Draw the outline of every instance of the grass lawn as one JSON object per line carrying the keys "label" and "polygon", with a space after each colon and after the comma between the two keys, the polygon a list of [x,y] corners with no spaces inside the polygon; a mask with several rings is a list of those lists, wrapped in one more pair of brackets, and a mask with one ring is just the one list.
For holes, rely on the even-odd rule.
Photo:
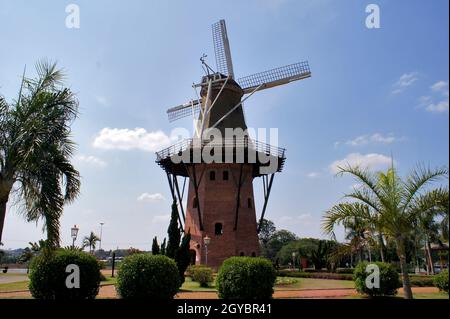
{"label": "grass lawn", "polygon": [[19,276],[27,277],[28,275],[24,273],[5,273],[7,274],[0,272],[0,278],[3,277],[21,277]]}
{"label": "grass lawn", "polygon": [[275,286],[275,290],[287,290],[310,289],[329,289],[350,288],[354,288],[354,282],[347,280],[335,280],[325,279],[305,278],[283,277],[278,277],[276,282],[280,283]]}
{"label": "grass lawn", "polygon": [[19,281],[15,282],[9,283],[4,283],[0,284],[0,292],[17,291],[29,290],[28,289],[28,287],[29,281]]}
{"label": "grass lawn", "polygon": [[[275,286],[275,290],[288,290],[311,289],[331,289],[350,288],[354,288],[354,284],[353,281],[341,280],[335,280],[319,279],[307,278],[277,277],[277,283]],[[190,291],[194,292],[199,291],[218,291],[212,282],[209,287],[200,287],[199,283],[192,281],[191,277],[186,277],[185,281],[180,290],[181,291]]]}
{"label": "grass lawn", "polygon": [[[24,291],[28,290],[28,287],[29,281],[15,281],[17,282],[7,283],[0,283],[0,292],[17,291]],[[113,278],[109,275],[105,275],[106,279],[105,281],[101,281],[100,286],[110,285],[114,285],[116,282],[116,277]],[[23,277],[25,278],[28,276],[24,273]],[[6,275],[8,274],[3,274]]]}
{"label": "grass lawn", "polygon": [[200,291],[217,291],[217,289],[215,287],[214,283],[211,283],[209,287],[200,287],[200,284],[197,282],[191,281],[193,280],[189,277],[185,277],[185,281],[180,289],[181,292],[186,291],[193,291],[191,292]]}
{"label": "grass lawn", "polygon": [[[413,293],[413,298],[416,299],[449,299],[449,295],[447,293],[437,292],[435,293]],[[353,296],[349,296],[345,299],[369,299],[365,296],[359,295],[355,295]],[[402,294],[398,294],[394,297],[383,297],[386,299],[404,299]]]}

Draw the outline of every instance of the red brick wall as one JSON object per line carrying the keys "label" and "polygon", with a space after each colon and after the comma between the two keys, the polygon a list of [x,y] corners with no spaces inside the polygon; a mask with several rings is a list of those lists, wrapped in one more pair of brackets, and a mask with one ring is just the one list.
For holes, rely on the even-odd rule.
{"label": "red brick wall", "polygon": [[[198,215],[198,210],[193,208],[195,193],[192,180],[189,185],[186,214],[185,232],[190,229],[192,237],[191,248],[197,251],[197,264],[205,264],[206,260],[203,239],[206,235],[212,239],[208,247],[208,266],[218,268],[226,258],[233,256],[239,256],[242,251],[246,256],[259,255],[259,246],[257,234],[257,225],[253,189],[252,166],[247,164],[243,166],[241,193],[237,230],[234,230],[239,177],[241,164],[196,164],[196,179],[202,178],[198,189],[199,196],[198,201],[202,215],[204,230],[200,230]],[[215,223],[223,223],[223,235],[215,235]],[[229,170],[229,180],[223,180],[223,170]],[[215,171],[215,181],[210,180],[210,171]],[[249,198],[252,206],[248,207]]]}

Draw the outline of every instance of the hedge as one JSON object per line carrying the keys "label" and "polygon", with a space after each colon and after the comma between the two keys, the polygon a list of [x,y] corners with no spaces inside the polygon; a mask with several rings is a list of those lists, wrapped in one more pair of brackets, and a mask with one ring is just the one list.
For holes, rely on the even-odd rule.
{"label": "hedge", "polygon": [[276,279],[276,272],[271,262],[267,259],[259,257],[232,257],[225,260],[219,270],[216,281],[220,298],[229,299],[268,299],[272,297],[274,284]]}
{"label": "hedge", "polygon": [[[74,250],[66,250],[63,249],[52,252],[47,252],[33,258],[30,264],[30,281],[29,288],[33,297],[37,299],[44,299],[48,300],[55,299],[94,299],[98,293],[101,278],[100,267],[98,262],[95,257],[90,254]],[[76,280],[68,276],[75,276],[75,271],[66,267],[69,265],[76,265],[79,269],[79,287],[68,287],[66,281],[72,284],[76,284]],[[66,272],[67,268],[70,272]]]}
{"label": "hedge", "polygon": [[129,255],[121,263],[117,279],[116,289],[119,295],[124,299],[172,299],[177,292],[181,282],[176,264],[172,259],[162,255],[152,255],[144,253]]}

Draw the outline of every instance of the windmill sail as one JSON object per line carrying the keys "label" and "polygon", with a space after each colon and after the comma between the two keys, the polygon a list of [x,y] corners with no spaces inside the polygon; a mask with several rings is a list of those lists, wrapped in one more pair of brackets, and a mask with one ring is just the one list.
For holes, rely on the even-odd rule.
{"label": "windmill sail", "polygon": [[172,122],[181,118],[187,117],[191,115],[193,111],[196,116],[199,113],[200,109],[201,100],[193,100],[178,106],[174,107],[173,107],[167,110],[167,111],[169,122]]}
{"label": "windmill sail", "polygon": [[309,67],[308,62],[301,62],[299,63],[293,64],[262,72],[252,75],[241,78],[237,81],[243,90],[245,94],[250,93],[254,90],[261,86],[258,90],[268,89],[269,88],[289,83],[290,82],[307,78],[312,76]]}
{"label": "windmill sail", "polygon": [[230,47],[227,34],[226,26],[224,20],[220,20],[220,21],[212,25],[212,31],[214,48],[216,61],[217,71],[218,72],[230,77],[234,77],[233,65],[232,64]]}

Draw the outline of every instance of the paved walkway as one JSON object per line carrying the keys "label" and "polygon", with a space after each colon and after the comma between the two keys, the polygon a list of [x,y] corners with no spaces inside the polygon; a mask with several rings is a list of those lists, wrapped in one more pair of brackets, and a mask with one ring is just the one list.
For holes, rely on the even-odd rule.
{"label": "paved walkway", "polygon": [[[301,299],[339,299],[357,295],[356,290],[349,288],[347,289],[312,289],[275,291],[273,297],[276,299],[288,299],[292,298]],[[216,292],[181,292],[176,295],[176,299],[218,299],[218,296]],[[113,285],[109,285],[107,286],[101,286],[98,298],[117,298],[117,294]],[[5,298],[31,298],[29,291],[21,291],[19,292],[0,292],[0,299]],[[438,292],[438,289],[434,287],[413,287],[413,293],[434,293]],[[403,295],[403,289],[399,288],[399,295]]]}

